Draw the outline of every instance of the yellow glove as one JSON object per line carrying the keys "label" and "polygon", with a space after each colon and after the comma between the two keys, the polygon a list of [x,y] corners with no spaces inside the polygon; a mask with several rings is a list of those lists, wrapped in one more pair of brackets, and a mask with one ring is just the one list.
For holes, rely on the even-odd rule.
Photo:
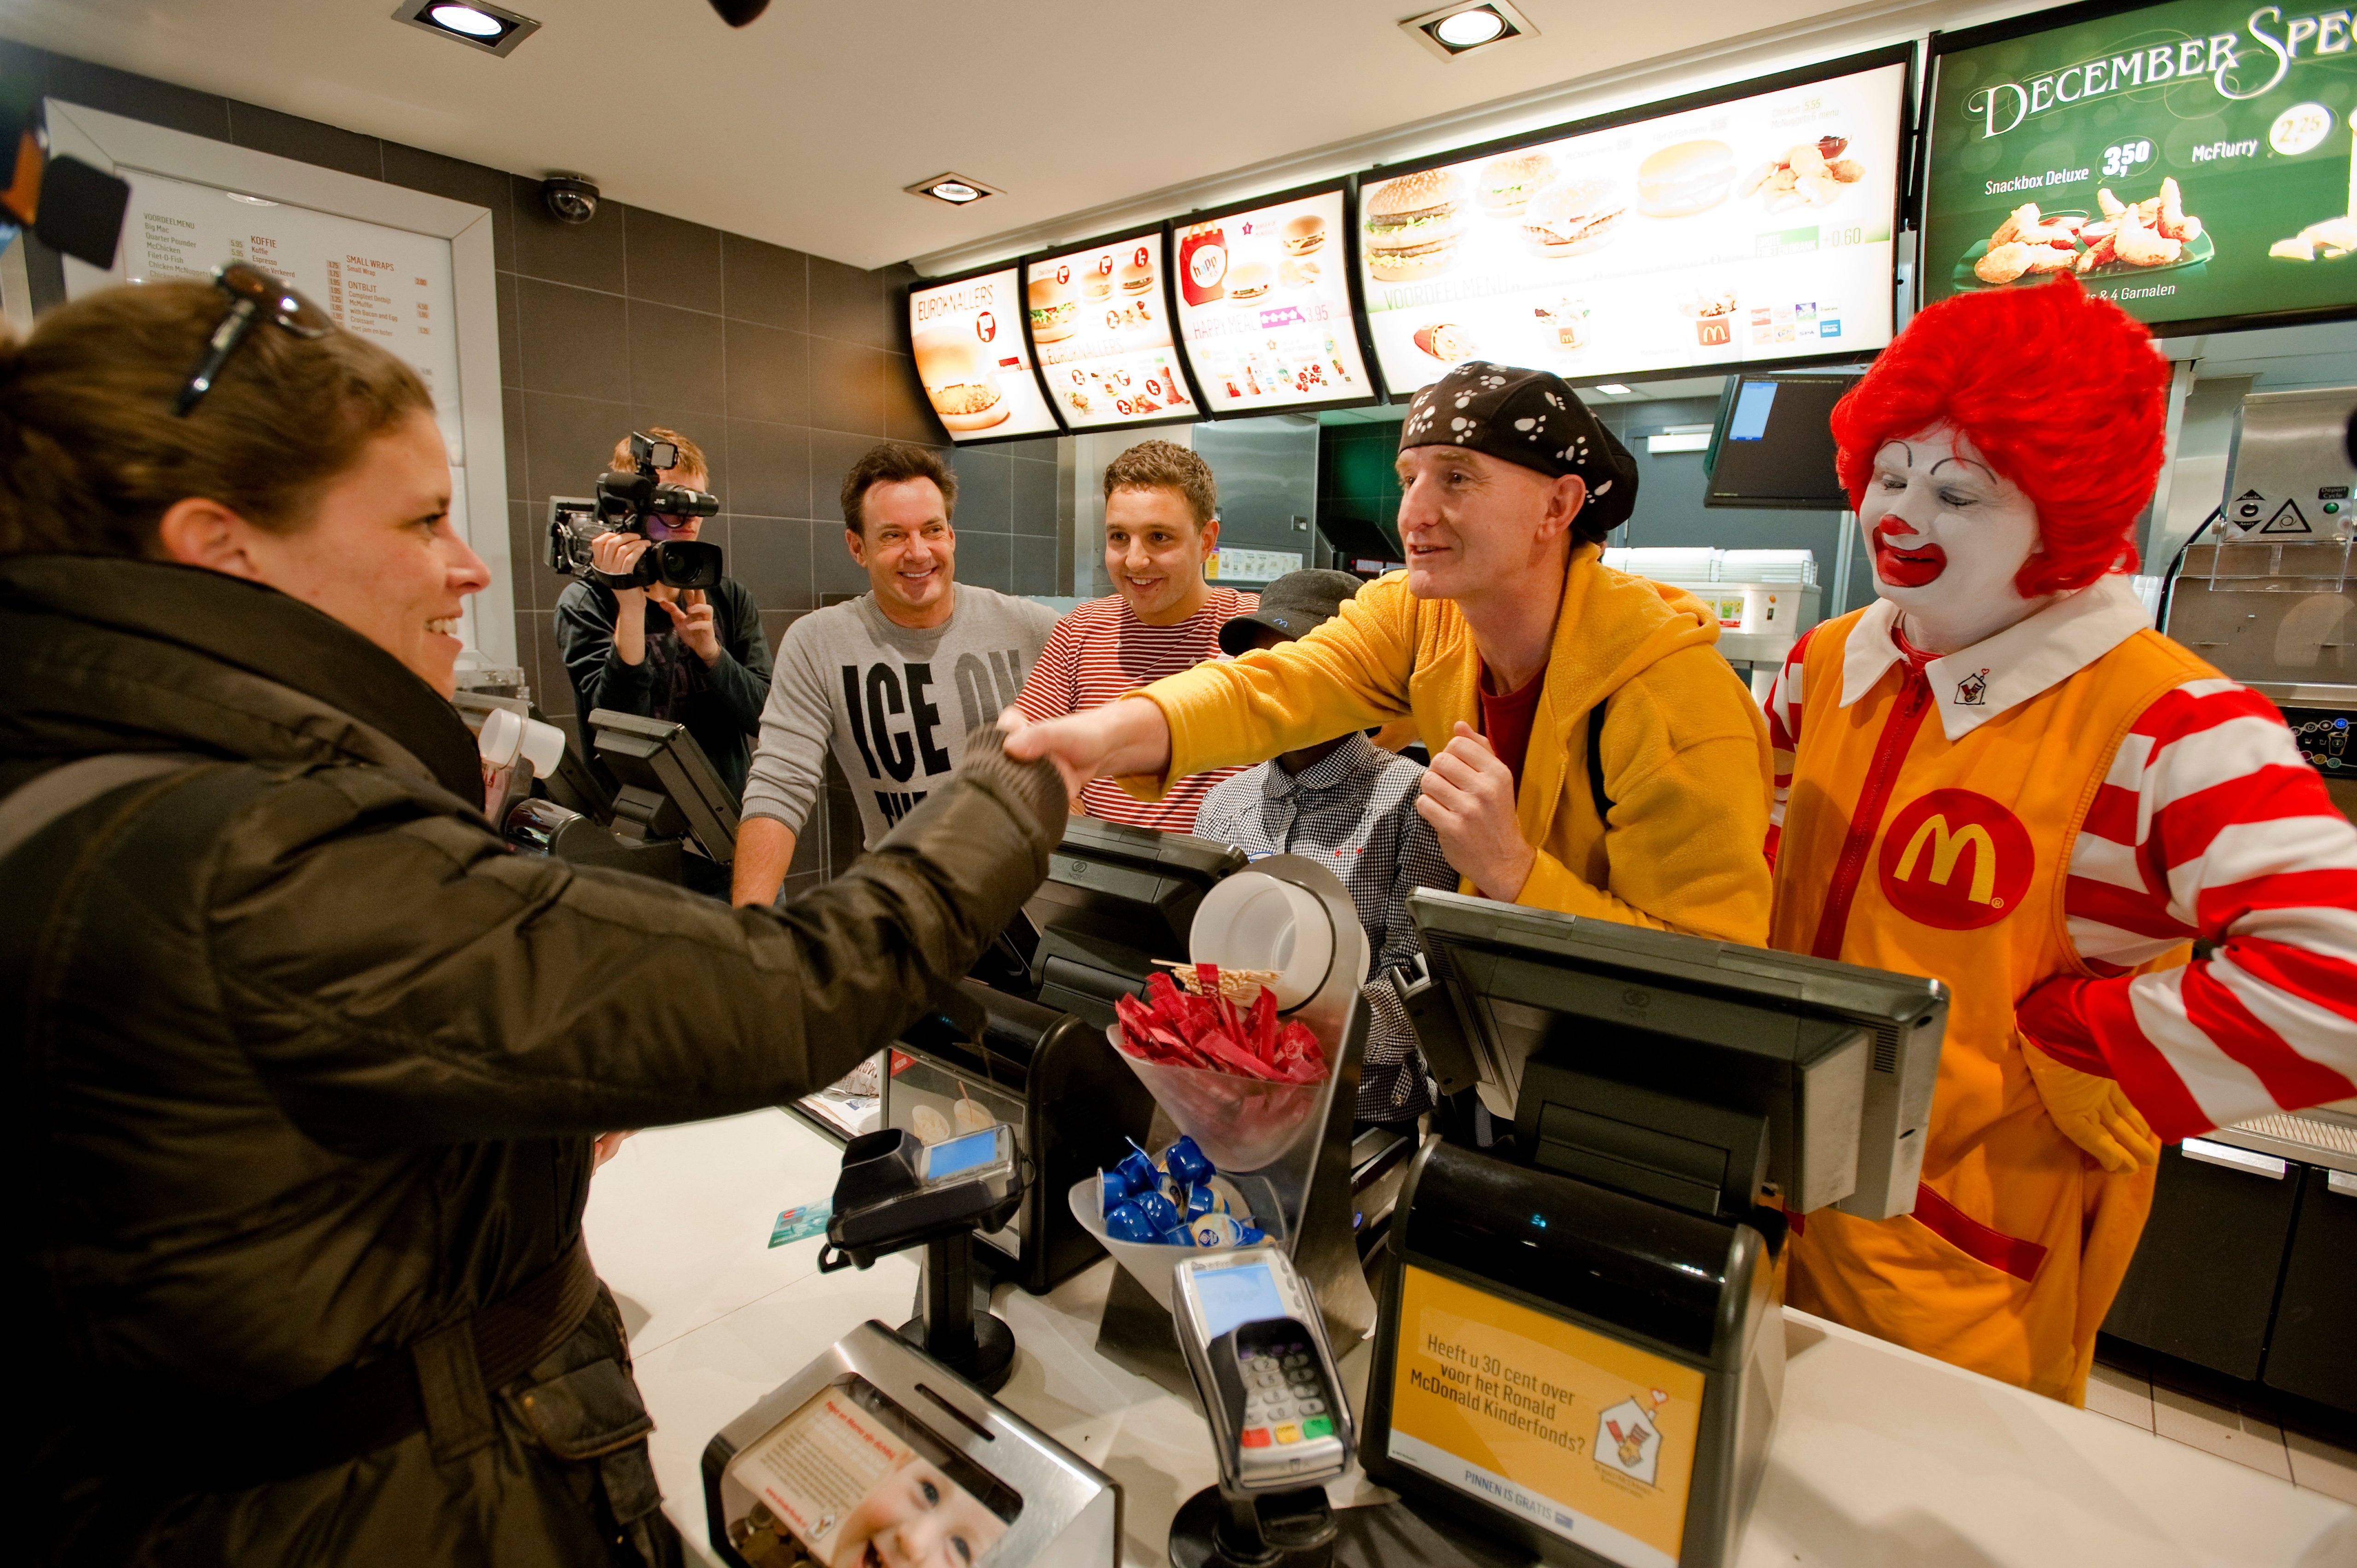
{"label": "yellow glove", "polygon": [[2047,1112],[2059,1129],[2108,1171],[2123,1175],[2157,1165],[2161,1145],[2146,1121],[2114,1080],[2081,1071],[2058,1061],[2017,1032],[2020,1051]]}

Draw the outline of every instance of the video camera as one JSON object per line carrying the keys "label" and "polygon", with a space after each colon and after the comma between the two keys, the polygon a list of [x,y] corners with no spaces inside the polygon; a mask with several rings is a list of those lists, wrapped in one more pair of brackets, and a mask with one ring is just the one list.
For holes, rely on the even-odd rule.
{"label": "video camera", "polygon": [[601,572],[594,564],[594,540],[607,532],[650,534],[650,519],[675,528],[678,520],[716,515],[720,507],[717,498],[707,492],[658,481],[658,472],[678,466],[677,445],[634,432],[629,439],[633,471],[608,471],[598,478],[595,499],[551,497],[546,563],[555,573],[597,583],[610,589],[643,588],[657,582],[682,589],[710,589],[720,582],[724,557],[719,546],[693,541],[660,538],[639,557],[633,573],[626,576]]}

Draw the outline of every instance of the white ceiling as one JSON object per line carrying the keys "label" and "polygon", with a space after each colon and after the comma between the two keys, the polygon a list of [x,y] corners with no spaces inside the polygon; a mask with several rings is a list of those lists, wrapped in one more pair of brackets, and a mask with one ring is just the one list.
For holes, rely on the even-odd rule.
{"label": "white ceiling", "polygon": [[[1704,59],[1705,47],[1790,27],[1830,9],[1820,0],[1685,0],[1674,7],[1519,0],[1541,35],[1446,62],[1431,57],[1394,25],[1420,5],[1405,0],[1185,0],[1185,4],[813,0],[779,0],[750,27],[732,33],[701,0],[513,0],[544,25],[502,60],[393,21],[393,0],[0,0],[0,36],[522,174],[583,171],[614,199],[866,267],[959,248],[1003,233],[1480,105],[1625,72],[1639,62]],[[905,194],[901,187],[952,168],[1005,191],[963,210]]]}

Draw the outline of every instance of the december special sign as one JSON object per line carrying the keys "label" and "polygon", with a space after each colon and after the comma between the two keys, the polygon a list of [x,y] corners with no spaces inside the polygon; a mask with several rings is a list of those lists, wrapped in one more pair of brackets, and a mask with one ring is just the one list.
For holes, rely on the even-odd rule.
{"label": "december special sign", "polygon": [[2357,105],[2357,59],[2351,11],[2179,0],[2021,33],[2018,21],[1937,39],[1921,280],[1925,303],[1957,293],[2021,286],[2067,273],[2147,324],[2226,325],[2238,319],[2345,314],[2357,306],[2357,193],[2352,188],[2352,105]]}

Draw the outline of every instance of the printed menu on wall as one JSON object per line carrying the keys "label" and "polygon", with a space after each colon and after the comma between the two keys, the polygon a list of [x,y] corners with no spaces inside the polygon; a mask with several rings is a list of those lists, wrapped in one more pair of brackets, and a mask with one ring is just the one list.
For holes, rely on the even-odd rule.
{"label": "printed menu on wall", "polygon": [[1408,171],[1363,177],[1359,214],[1362,293],[1378,361],[1394,397],[1430,384],[1456,362],[1477,359],[1547,369],[1573,380],[1876,350],[1892,333],[1893,238],[1906,64],[1897,58],[1804,82],[1722,97],[1716,102]]}
{"label": "printed menu on wall", "polygon": [[328,311],[341,327],[382,345],[417,371],[433,394],[452,463],[464,463],[451,250],[448,240],[123,167],[117,173],[133,187],[115,269],[111,274],[72,263],[69,268],[69,293],[76,296],[119,281],[140,283],[182,278],[207,279],[223,263],[243,260],[280,277]]}
{"label": "printed menu on wall", "polygon": [[1344,190],[1336,188],[1173,225],[1169,249],[1181,344],[1211,413],[1298,410],[1373,401],[1375,393],[1356,335],[1348,268]]}
{"label": "printed menu on wall", "polygon": [[1068,429],[1080,431],[1197,417],[1200,414],[1179,372],[1162,265],[1159,227],[1030,262],[1024,268],[1031,338],[1051,404]]}
{"label": "printed menu on wall", "polygon": [[930,404],[954,441],[961,444],[1055,433],[1059,427],[1032,373],[1024,337],[1023,299],[1016,265],[910,290],[909,304],[912,356]]}
{"label": "printed menu on wall", "polygon": [[2352,108],[2357,108],[2357,57],[2350,11],[2180,0],[2060,26],[2033,17],[1936,38],[1922,258],[1919,265],[1922,299],[2037,283],[2066,272],[2141,320],[2214,329],[2251,317],[2345,313],[2357,300],[2357,163],[2352,157]]}

